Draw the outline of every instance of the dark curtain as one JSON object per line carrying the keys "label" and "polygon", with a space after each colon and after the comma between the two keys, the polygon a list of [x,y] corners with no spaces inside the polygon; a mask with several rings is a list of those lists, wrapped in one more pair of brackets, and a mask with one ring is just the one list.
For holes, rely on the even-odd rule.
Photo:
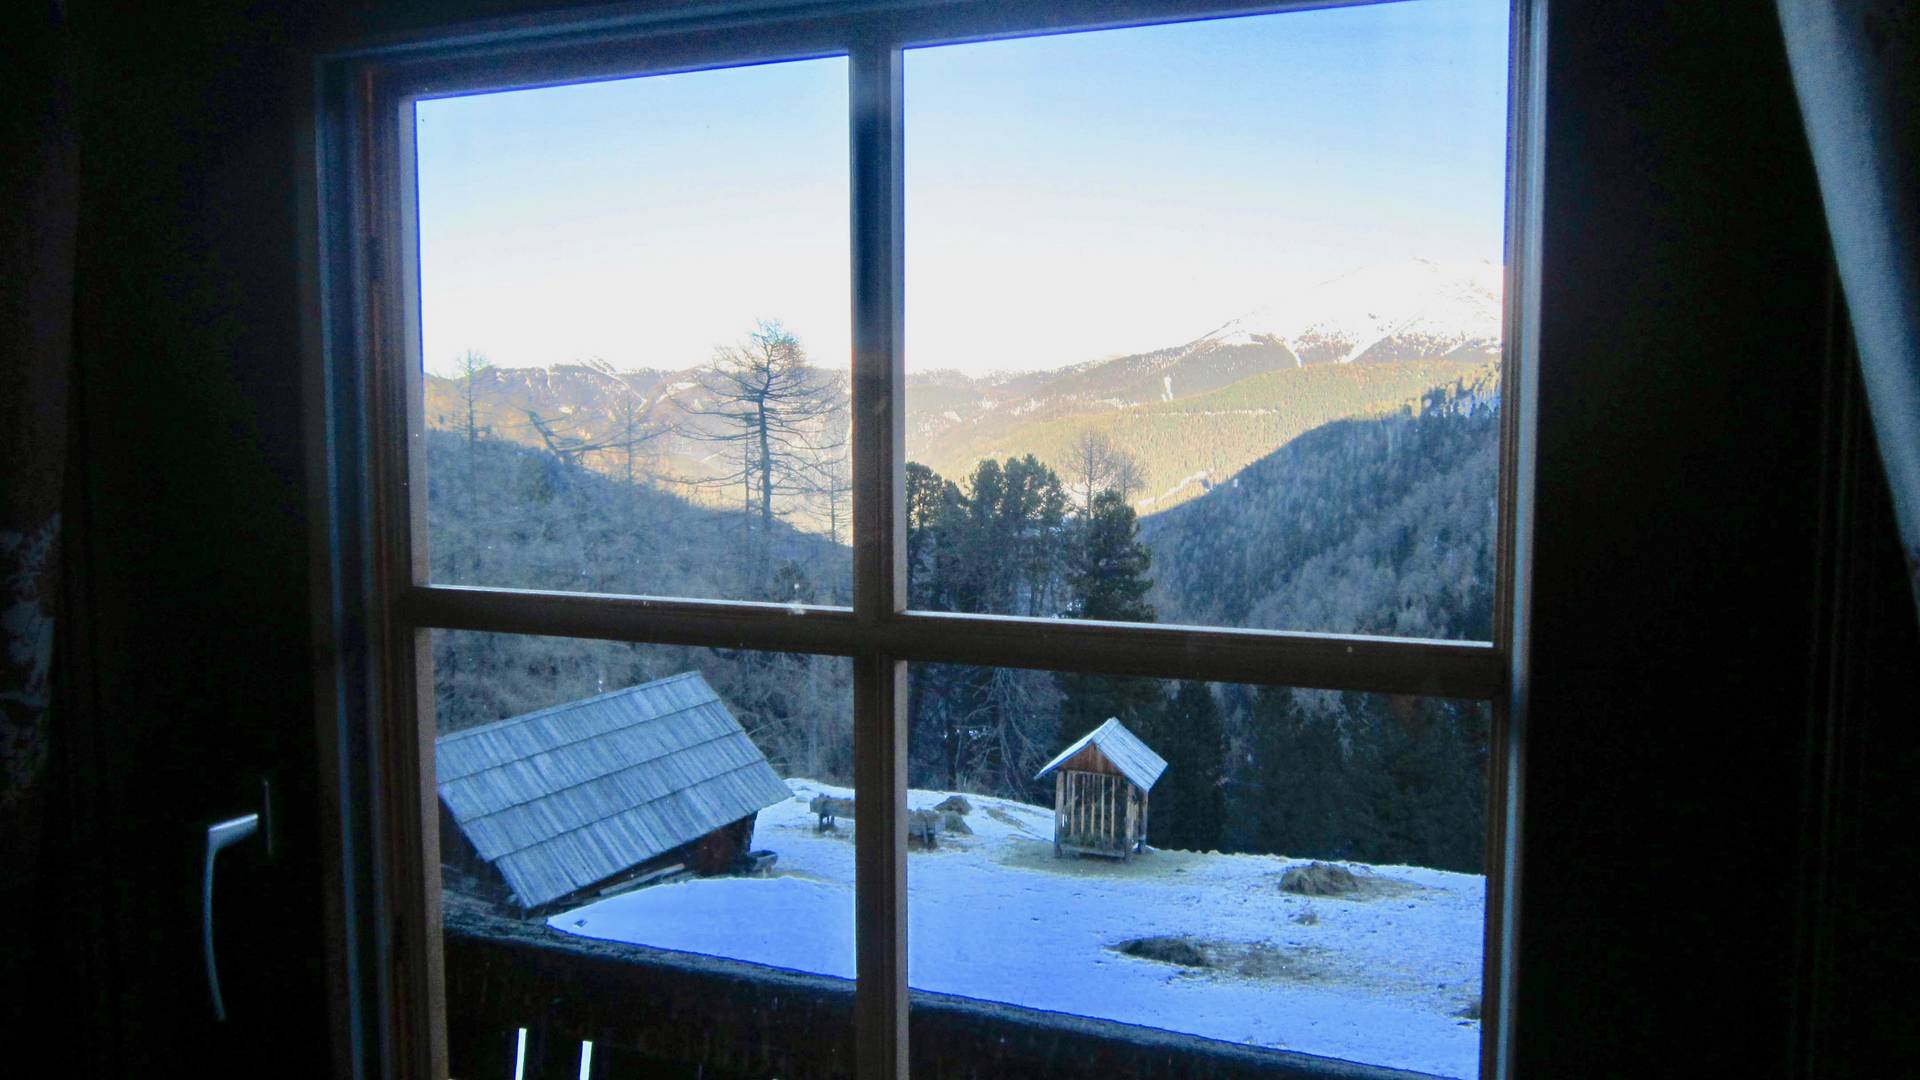
{"label": "dark curtain", "polygon": [[[60,590],[61,500],[66,472],[68,371],[72,360],[77,171],[71,48],[63,6],[44,0],[29,0],[9,16],[0,38],[9,89],[0,105],[0,905],[9,916],[30,909],[42,879],[42,830],[49,783],[50,685],[57,596]],[[29,951],[19,939],[0,946],[0,993],[9,1006],[20,1005],[31,985],[20,970]],[[33,924],[9,920],[9,934],[31,934]]]}
{"label": "dark curtain", "polygon": [[1914,601],[1920,606],[1920,6],[1909,0],[1777,0],[1798,99],[1812,149],[1837,265],[1860,358],[1861,374],[1890,486]]}

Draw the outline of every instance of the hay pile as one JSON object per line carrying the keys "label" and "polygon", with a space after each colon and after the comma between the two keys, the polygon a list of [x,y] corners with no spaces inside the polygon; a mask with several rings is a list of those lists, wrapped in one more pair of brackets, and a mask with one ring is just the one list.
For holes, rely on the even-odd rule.
{"label": "hay pile", "polygon": [[1305,896],[1340,896],[1359,892],[1362,886],[1358,878],[1346,868],[1319,862],[1313,862],[1306,865],[1293,867],[1284,872],[1280,885],[1281,891]]}

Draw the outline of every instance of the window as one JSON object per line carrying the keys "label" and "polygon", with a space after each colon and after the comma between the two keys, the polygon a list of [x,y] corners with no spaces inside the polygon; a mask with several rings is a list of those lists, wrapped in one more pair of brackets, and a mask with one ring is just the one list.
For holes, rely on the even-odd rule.
{"label": "window", "polygon": [[[564,970],[601,970],[600,938],[784,970],[803,994],[853,993],[851,1059],[862,1077],[907,1072],[909,1010],[930,1010],[928,1044],[954,1048],[953,1022],[1004,1023],[1004,1006],[1088,1017],[1065,1038],[1125,1041],[1127,1024],[1159,1028],[1200,1058],[1234,1042],[1311,1071],[1313,1055],[1455,1075],[1498,1074],[1517,540],[1525,519],[1520,469],[1527,138],[1524,6],[1411,0],[1322,12],[1187,3],[887,5],[793,15],[642,16],[564,31],[514,29],[336,58],[323,81],[320,201],[334,547],[369,635],[345,670],[378,690],[367,702],[363,871],[379,880],[378,1028],[407,1075],[446,1075],[447,1027],[465,988],[443,982],[442,918],[488,894],[561,934]],[[506,861],[580,823],[607,820],[725,775],[748,794],[616,853]],[[1443,123],[1342,131],[1417,94],[1474,106]],[[756,908],[723,883],[661,885],[713,860],[787,890]],[[1383,929],[1451,946],[1362,978]],[[1249,217],[1264,193],[1233,165],[1267,174],[1297,205]],[[996,933],[992,920],[1051,918],[1075,930]],[[1367,803],[1367,832],[1327,817],[1342,799]],[[640,727],[681,711],[701,718],[667,737]],[[674,760],[672,791],[633,761]],[[1027,895],[1037,878],[1098,885]],[[1423,1036],[1393,1010],[1418,996]]]}

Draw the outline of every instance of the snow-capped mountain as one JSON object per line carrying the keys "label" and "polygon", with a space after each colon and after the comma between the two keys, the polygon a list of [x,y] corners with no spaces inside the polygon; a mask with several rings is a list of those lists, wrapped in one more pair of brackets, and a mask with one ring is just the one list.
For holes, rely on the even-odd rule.
{"label": "snow-capped mountain", "polygon": [[1194,344],[1284,343],[1301,364],[1420,359],[1497,350],[1501,332],[1502,267],[1490,262],[1448,264],[1422,258],[1360,268],[1302,289],[1230,321],[1199,338]]}

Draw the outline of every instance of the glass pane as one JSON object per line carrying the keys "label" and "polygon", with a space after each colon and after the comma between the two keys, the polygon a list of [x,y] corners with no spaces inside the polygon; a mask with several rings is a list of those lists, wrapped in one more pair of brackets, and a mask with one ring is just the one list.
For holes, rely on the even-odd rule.
{"label": "glass pane", "polygon": [[1508,21],[1506,0],[1417,1],[915,50],[906,55],[908,451],[914,536],[911,602],[921,609],[1463,639],[1490,637],[1499,424]]}
{"label": "glass pane", "polygon": [[910,812],[909,901],[911,987],[1244,1044],[1456,1077],[1477,1076],[1480,1031],[1489,711],[1476,702],[938,665],[911,668]]}
{"label": "glass pane", "polygon": [[815,796],[849,797],[852,767],[851,665],[846,659],[440,630],[432,633],[444,907],[448,923],[479,917],[542,925],[565,933],[722,957],[847,979],[854,977],[852,813],[845,809],[833,828],[817,828]]}
{"label": "glass pane", "polygon": [[848,603],[847,380],[849,349],[847,66],[841,58],[424,101],[416,109],[429,548],[434,582],[730,599]]}

